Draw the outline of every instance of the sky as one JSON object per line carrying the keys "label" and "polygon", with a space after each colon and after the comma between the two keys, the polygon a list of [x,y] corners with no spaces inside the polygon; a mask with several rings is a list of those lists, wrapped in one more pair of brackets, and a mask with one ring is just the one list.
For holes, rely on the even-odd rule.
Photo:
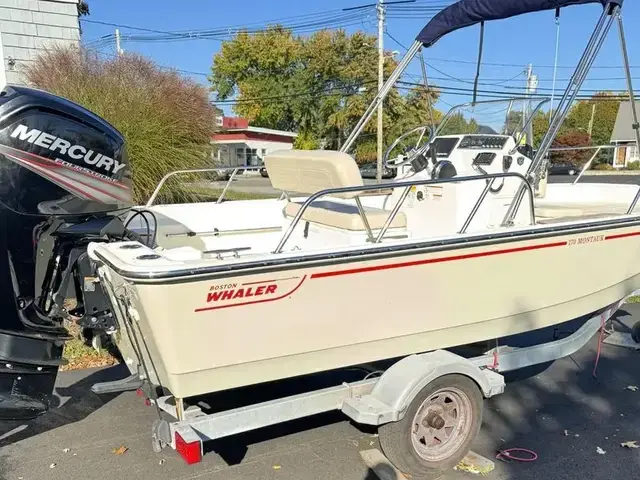
{"label": "sky", "polygon": [[[222,42],[212,39],[194,39],[169,42],[141,42],[128,39],[127,34],[148,34],[128,27],[172,32],[214,28],[232,32],[234,27],[253,24],[263,25],[275,20],[369,4],[373,0],[249,0],[235,1],[203,0],[88,0],[90,15],[82,20],[83,42],[107,54],[115,54],[114,44],[101,45],[96,39],[114,33],[116,27],[92,22],[101,22],[122,25],[119,29],[123,39],[121,49],[145,55],[161,65],[187,71],[193,79],[206,85],[213,58]],[[539,80],[538,93],[552,94],[553,70],[556,41],[556,27],[553,10],[486,23],[482,65],[480,75],[481,89],[493,91],[525,88],[525,66],[530,63]],[[478,49],[479,25],[452,32],[424,51],[430,83],[463,89],[472,88]],[[561,13],[556,95],[561,94],[582,52],[602,10],[599,4],[566,7]],[[406,51],[401,45],[408,47],[432,15],[426,9],[446,5],[451,0],[418,0],[415,4],[403,8],[417,7],[410,11],[390,10],[386,24],[385,50],[398,50],[397,60]],[[626,88],[617,29],[614,25],[581,91],[586,94],[599,90],[621,90]],[[640,2],[627,0],[624,11],[625,29],[636,93],[640,92],[640,30],[634,27],[632,19],[640,18]],[[360,17],[346,27],[346,31],[364,30],[371,34],[376,34],[375,8],[367,8]],[[451,91],[442,95],[438,108],[443,110],[472,99],[467,91]],[[419,61],[415,60],[408,70],[408,80],[419,81],[421,77]],[[233,113],[226,106],[225,113]]]}

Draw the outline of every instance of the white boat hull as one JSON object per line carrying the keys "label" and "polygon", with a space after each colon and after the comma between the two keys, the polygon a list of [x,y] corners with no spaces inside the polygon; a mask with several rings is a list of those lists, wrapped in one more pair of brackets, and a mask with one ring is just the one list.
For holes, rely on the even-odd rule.
{"label": "white boat hull", "polygon": [[[129,312],[145,338],[139,350],[145,351],[152,381],[168,388],[176,397],[186,397],[305,374],[506,336],[549,326],[599,310],[640,289],[640,225],[609,223],[587,229],[519,234],[496,241],[458,241],[446,246],[397,250],[388,254],[347,256],[298,264],[291,262],[276,268],[260,267],[236,270],[233,275],[215,274],[168,279],[141,279],[124,271],[113,258],[118,244],[98,245],[93,252],[104,264],[101,268],[111,285],[108,289],[113,301],[122,291],[131,303]],[[122,324],[115,340],[133,370],[138,360]],[[121,311],[117,316],[122,323],[126,317]]]}

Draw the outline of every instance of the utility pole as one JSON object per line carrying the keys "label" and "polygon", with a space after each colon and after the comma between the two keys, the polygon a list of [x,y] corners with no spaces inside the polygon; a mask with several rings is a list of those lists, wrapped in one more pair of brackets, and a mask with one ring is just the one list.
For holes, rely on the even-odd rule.
{"label": "utility pole", "polygon": [[[384,23],[385,19],[384,0],[378,0],[376,7],[377,11],[378,27],[378,92],[382,89],[384,82],[384,44],[383,40],[384,36]],[[382,176],[383,136],[383,102],[380,102],[377,113],[377,168],[376,179],[379,184],[382,180]]]}
{"label": "utility pole", "polygon": [[116,48],[116,52],[117,56],[121,56],[123,52],[123,51],[121,48],[121,41],[119,29],[116,29],[115,32]]}
{"label": "utility pole", "polygon": [[595,112],[596,108],[596,104],[594,103],[592,106],[592,110],[590,120],[588,126],[588,130],[589,140],[591,140],[592,136],[592,130],[594,122]]}
{"label": "utility pole", "polygon": [[[526,114],[523,117],[523,122],[526,121],[526,117],[532,114],[533,110],[531,106],[531,96],[536,92],[538,84],[538,79],[537,75],[533,74],[532,64],[529,64],[527,68],[527,80],[526,93],[528,98],[527,103],[527,107],[525,110]],[[532,118],[528,125],[526,134],[527,136],[527,142],[534,148],[533,133],[533,120]]]}

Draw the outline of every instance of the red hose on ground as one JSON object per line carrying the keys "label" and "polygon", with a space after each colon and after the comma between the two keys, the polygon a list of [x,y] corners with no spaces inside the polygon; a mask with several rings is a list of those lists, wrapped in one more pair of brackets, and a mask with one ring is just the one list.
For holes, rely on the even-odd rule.
{"label": "red hose on ground", "polygon": [[[510,448],[503,450],[499,450],[496,458],[499,459],[502,457],[513,460],[524,462],[531,462],[536,461],[538,457],[537,453],[531,450],[522,448]],[[522,452],[531,455],[531,457],[521,457],[512,455],[510,452]]]}

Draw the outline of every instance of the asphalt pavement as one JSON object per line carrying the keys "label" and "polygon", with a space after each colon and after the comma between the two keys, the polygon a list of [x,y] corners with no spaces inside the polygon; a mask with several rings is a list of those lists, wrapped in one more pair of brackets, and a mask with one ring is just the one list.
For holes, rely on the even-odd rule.
{"label": "asphalt pavement", "polygon": [[[170,448],[157,455],[151,451],[150,429],[156,414],[153,407],[146,407],[134,392],[100,396],[90,393],[92,383],[125,376],[121,366],[106,369],[68,372],[59,374],[57,404],[49,413],[25,425],[5,424],[0,427],[0,480],[112,480],[116,478],[143,480],[182,480],[205,479],[244,480],[267,479],[290,480],[374,480],[378,478],[363,462],[359,452],[379,447],[375,430],[358,427],[338,413],[330,413],[221,440],[206,446],[207,451],[201,463],[189,466]],[[596,379],[592,375],[598,342],[595,336],[588,345],[571,357],[510,375],[505,393],[485,401],[482,429],[472,449],[496,462],[496,469],[486,478],[506,480],[637,478],[640,467],[640,449],[624,448],[621,443],[640,439],[640,391],[631,391],[628,386],[640,385],[640,352],[603,344]],[[526,448],[537,452],[538,460],[528,463],[517,462],[505,463],[495,459],[496,450],[515,447]],[[618,331],[640,319],[640,305],[625,305],[617,314],[613,324]],[[451,471],[442,475],[434,475],[426,480],[459,480],[474,477],[469,474]],[[127,447],[123,454],[114,453],[121,447]]]}

